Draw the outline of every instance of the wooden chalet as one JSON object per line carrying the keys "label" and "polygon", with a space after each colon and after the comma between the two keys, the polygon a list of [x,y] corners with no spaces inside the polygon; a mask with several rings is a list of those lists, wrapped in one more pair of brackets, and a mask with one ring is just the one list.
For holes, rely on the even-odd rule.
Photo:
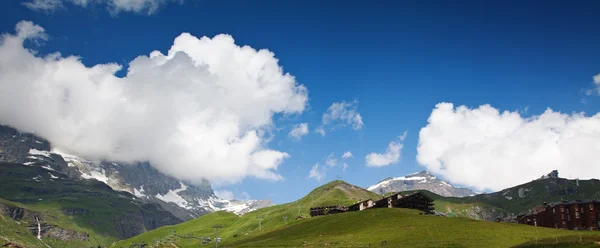
{"label": "wooden chalet", "polygon": [[370,199],[358,202],[347,207],[341,206],[327,206],[310,208],[310,213],[311,217],[325,215],[348,212],[349,211],[360,211],[371,208],[406,208],[417,209],[429,214],[433,213],[433,199],[420,192],[415,193],[403,196],[399,193],[396,193],[376,201]]}
{"label": "wooden chalet", "polygon": [[347,208],[344,206],[325,206],[321,207],[316,207],[310,208],[310,213],[311,217],[323,215],[327,215],[331,214],[342,213],[347,211]]}
{"label": "wooden chalet", "polygon": [[367,199],[369,200],[361,201],[359,202],[350,206],[348,206],[347,210],[350,211],[360,211],[373,207],[375,203],[372,199]]}
{"label": "wooden chalet", "polygon": [[432,214],[434,210],[433,203],[433,199],[421,192],[417,192],[412,194],[404,196],[393,202],[393,207],[398,208],[404,208],[417,209],[429,214]]}
{"label": "wooden chalet", "polygon": [[563,201],[549,204],[545,203],[532,209],[526,214],[519,215],[517,218],[517,222],[521,224],[561,229],[578,230],[600,230],[600,211],[597,210],[600,206],[600,202],[596,201]]}
{"label": "wooden chalet", "polygon": [[375,202],[373,207],[376,208],[392,208],[394,207],[393,203],[399,199],[403,197],[400,193],[395,193],[389,196],[388,196],[376,201]]}

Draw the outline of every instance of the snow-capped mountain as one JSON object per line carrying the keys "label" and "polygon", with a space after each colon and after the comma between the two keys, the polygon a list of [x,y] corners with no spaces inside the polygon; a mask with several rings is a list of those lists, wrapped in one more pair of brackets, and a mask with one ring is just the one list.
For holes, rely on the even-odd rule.
{"label": "snow-capped mountain", "polygon": [[476,194],[471,189],[455,187],[445,181],[439,179],[435,176],[426,171],[419,172],[410,174],[403,177],[387,178],[374,185],[367,188],[370,191],[380,194],[411,190],[427,190],[442,196],[452,196],[457,197],[470,196]]}
{"label": "snow-capped mountain", "polygon": [[49,142],[32,134],[22,133],[10,127],[0,125],[0,162],[8,162],[19,163],[29,166],[39,166],[50,171],[58,171],[72,178],[77,178],[83,180],[97,180],[105,183],[114,190],[128,192],[138,198],[152,202],[156,202],[182,220],[188,220],[210,212],[223,210],[233,212],[237,214],[243,214],[272,204],[268,199],[243,201],[219,199],[214,193],[208,180],[194,183],[180,181],[173,177],[163,174],[146,162],[132,163],[133,164],[105,161],[93,161],[52,148]]}

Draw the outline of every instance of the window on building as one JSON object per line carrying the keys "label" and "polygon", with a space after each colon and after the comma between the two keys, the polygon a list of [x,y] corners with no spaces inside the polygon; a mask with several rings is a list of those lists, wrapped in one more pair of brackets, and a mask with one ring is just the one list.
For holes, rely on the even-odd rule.
{"label": "window on building", "polygon": [[567,215],[567,221],[571,222],[569,221],[571,221],[570,215]]}
{"label": "window on building", "polygon": [[562,224],[563,226],[567,224],[566,223],[563,219]]}
{"label": "window on building", "polygon": [[553,207],[552,211],[554,215],[555,213],[555,209]]}
{"label": "window on building", "polygon": [[575,215],[576,219],[579,219],[579,212],[575,212]]}
{"label": "window on building", "polygon": [[591,210],[595,209],[593,207],[593,205],[591,202],[589,205],[589,209]]}

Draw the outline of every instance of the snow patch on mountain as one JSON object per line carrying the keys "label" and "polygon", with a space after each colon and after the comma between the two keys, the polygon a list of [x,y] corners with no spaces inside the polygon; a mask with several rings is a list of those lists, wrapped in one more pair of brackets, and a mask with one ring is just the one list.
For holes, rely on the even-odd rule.
{"label": "snow patch on mountain", "polygon": [[191,183],[179,180],[171,176],[165,175],[153,167],[147,162],[124,163],[116,161],[91,160],[71,154],[66,150],[54,147],[47,141],[33,134],[22,133],[15,129],[0,124],[0,152],[0,161],[20,163],[26,166],[38,166],[47,170],[50,175],[45,177],[39,176],[32,179],[39,182],[46,178],[51,179],[56,179],[64,176],[84,180],[96,180],[104,183],[114,190],[127,192],[144,201],[159,203],[163,208],[183,220],[194,218],[213,211],[229,211],[238,214],[243,214],[264,207],[272,205],[269,200],[252,200],[248,201],[226,200],[218,198],[207,180]]}
{"label": "snow patch on mountain", "polygon": [[50,152],[48,151],[42,151],[35,149],[30,149],[29,152],[29,154],[35,155],[39,155],[47,157],[50,157]]}
{"label": "snow patch on mountain", "polygon": [[[378,183],[367,188],[367,190],[372,191],[378,188],[386,187],[387,186],[391,183],[395,181],[419,181],[423,183],[427,182],[428,178],[426,177],[394,177],[396,178],[392,178],[386,179]],[[408,175],[408,176],[416,174],[417,173],[413,173]]]}
{"label": "snow patch on mountain", "polygon": [[87,179],[94,179],[103,182],[108,185],[108,182],[109,180],[105,173],[106,172],[102,169],[98,169],[101,171],[96,170],[92,170],[87,173],[82,173],[82,178]]}
{"label": "snow patch on mountain", "polygon": [[475,193],[471,190],[466,188],[461,188],[455,187],[445,181],[439,179],[435,176],[426,171],[422,171],[420,172],[412,173],[402,177],[391,177],[383,180],[378,183],[367,188],[367,190],[380,194],[411,190],[427,190],[442,196],[449,196],[460,197],[472,195]]}
{"label": "snow patch on mountain", "polygon": [[136,188],[134,188],[134,195],[139,198],[147,198],[147,196],[143,193],[145,192],[143,186],[144,185],[142,185],[139,190]]}
{"label": "snow patch on mountain", "polygon": [[174,203],[180,207],[187,209],[192,209],[192,208],[186,200],[181,197],[178,193],[187,189],[187,186],[180,182],[181,187],[179,189],[173,190],[169,190],[167,194],[163,195],[157,194],[155,197],[165,202],[169,202]]}

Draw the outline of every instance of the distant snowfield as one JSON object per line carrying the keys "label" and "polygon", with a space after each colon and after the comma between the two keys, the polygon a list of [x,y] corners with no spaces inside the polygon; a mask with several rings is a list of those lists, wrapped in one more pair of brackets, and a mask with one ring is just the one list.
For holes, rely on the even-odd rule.
{"label": "distant snowfield", "polygon": [[169,202],[174,203],[179,206],[186,209],[192,209],[192,208],[186,200],[181,197],[178,193],[187,189],[187,186],[180,182],[180,188],[175,190],[170,190],[164,195],[157,194],[155,197],[165,202]]}
{"label": "distant snowfield", "polygon": [[[207,211],[226,211],[241,215],[256,210],[252,205],[259,201],[255,200],[243,201],[221,199],[213,195],[207,199],[195,198],[192,203],[184,199],[180,194],[188,189],[188,186],[181,182],[179,188],[170,190],[165,195],[157,194],[153,197],[146,194],[143,184],[140,188],[129,187],[125,187],[118,179],[108,175],[106,171],[99,162],[94,162],[75,155],[70,154],[54,147],[51,151],[46,151],[34,149],[30,149],[28,153],[32,155],[27,158],[43,161],[45,159],[38,157],[41,156],[51,158],[51,154],[60,155],[65,161],[69,167],[76,167],[81,174],[81,178],[89,180],[96,180],[104,183],[111,187],[113,190],[130,192],[138,198],[146,199],[155,198],[164,202],[174,204],[184,209],[191,210],[203,209]],[[49,165],[44,165],[40,167],[50,171],[57,171]],[[24,165],[32,166],[36,162],[25,162]],[[60,178],[53,174],[49,174],[52,179]],[[33,178],[39,182],[41,176]],[[111,165],[118,166],[114,161]],[[118,174],[118,171],[113,172]]]}
{"label": "distant snowfield", "polygon": [[[391,182],[396,181],[419,181],[423,183],[427,181],[428,177],[410,177],[410,175],[414,175],[420,173],[419,172],[415,173],[409,174],[409,177],[403,176],[405,177],[397,177],[385,180],[369,187],[368,186],[367,190],[371,191],[375,189],[384,187],[388,186]],[[431,179],[435,179],[434,175]]]}

